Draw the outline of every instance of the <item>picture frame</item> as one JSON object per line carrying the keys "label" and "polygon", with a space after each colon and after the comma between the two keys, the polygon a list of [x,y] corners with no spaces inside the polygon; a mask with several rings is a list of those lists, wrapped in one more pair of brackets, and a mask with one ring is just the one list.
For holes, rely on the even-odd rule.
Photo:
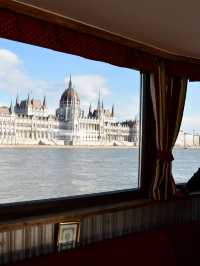
{"label": "picture frame", "polygon": [[72,222],[65,222],[59,223],[58,233],[58,237],[57,241],[58,251],[62,251],[72,249],[78,246],[80,238],[80,221],[76,221]]}

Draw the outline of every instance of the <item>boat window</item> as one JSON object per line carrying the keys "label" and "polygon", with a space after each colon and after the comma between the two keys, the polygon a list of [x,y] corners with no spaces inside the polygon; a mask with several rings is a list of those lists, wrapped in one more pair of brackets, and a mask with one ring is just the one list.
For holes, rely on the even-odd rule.
{"label": "boat window", "polygon": [[175,179],[176,183],[183,183],[187,182],[200,167],[200,118],[199,120],[200,114],[199,104],[200,102],[200,96],[199,92],[200,86],[200,82],[189,82],[187,91],[186,100],[182,122],[180,130],[173,153],[174,157],[173,166],[173,175]]}
{"label": "boat window", "polygon": [[43,48],[4,39],[0,39],[0,173],[0,203],[7,202],[14,202],[64,197],[95,193],[106,192],[138,188],[139,142],[139,132],[140,72],[129,69],[118,67],[105,63],[85,59],[81,57],[62,53]]}

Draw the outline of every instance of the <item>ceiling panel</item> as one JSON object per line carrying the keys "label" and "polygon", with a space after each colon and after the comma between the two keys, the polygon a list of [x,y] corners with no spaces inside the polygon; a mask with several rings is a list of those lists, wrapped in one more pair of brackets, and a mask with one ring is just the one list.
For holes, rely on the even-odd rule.
{"label": "ceiling panel", "polygon": [[199,24],[200,20],[199,15],[200,5],[200,1],[194,0],[187,1],[183,0],[170,0],[166,1],[156,0],[149,1],[145,0],[81,0],[70,0],[66,1],[56,0],[45,0],[41,1],[35,0],[21,0],[18,2],[21,2],[45,9],[79,21],[123,36],[137,41],[175,54],[187,56],[189,57],[200,58],[200,29]]}

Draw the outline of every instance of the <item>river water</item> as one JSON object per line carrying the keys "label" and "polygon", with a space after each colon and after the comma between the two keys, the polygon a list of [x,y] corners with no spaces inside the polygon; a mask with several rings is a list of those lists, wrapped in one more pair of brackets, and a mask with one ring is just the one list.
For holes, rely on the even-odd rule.
{"label": "river water", "polygon": [[[138,150],[133,148],[115,148],[68,148],[64,149],[56,148],[0,148],[0,203],[52,198],[100,192],[134,188],[138,187]],[[187,181],[198,168],[200,163],[200,149],[174,149],[173,175],[178,183]]]}

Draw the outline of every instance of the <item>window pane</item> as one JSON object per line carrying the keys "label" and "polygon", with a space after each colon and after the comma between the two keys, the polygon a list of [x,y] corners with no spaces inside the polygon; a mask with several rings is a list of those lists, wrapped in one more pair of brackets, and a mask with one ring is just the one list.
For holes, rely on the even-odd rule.
{"label": "window pane", "polygon": [[139,72],[123,68],[116,67],[106,63],[98,62],[21,43],[0,39],[0,159],[0,202],[22,201],[27,200],[51,198],[134,188],[138,187],[138,156],[139,134],[139,82],[140,78]]}
{"label": "window pane", "polygon": [[178,138],[176,142],[176,146],[173,151],[174,156],[173,167],[173,173],[176,183],[182,183],[187,182],[198,169],[200,166],[200,121],[199,116],[200,112],[199,108],[200,98],[200,82],[189,82],[188,87],[185,106],[183,118]]}

